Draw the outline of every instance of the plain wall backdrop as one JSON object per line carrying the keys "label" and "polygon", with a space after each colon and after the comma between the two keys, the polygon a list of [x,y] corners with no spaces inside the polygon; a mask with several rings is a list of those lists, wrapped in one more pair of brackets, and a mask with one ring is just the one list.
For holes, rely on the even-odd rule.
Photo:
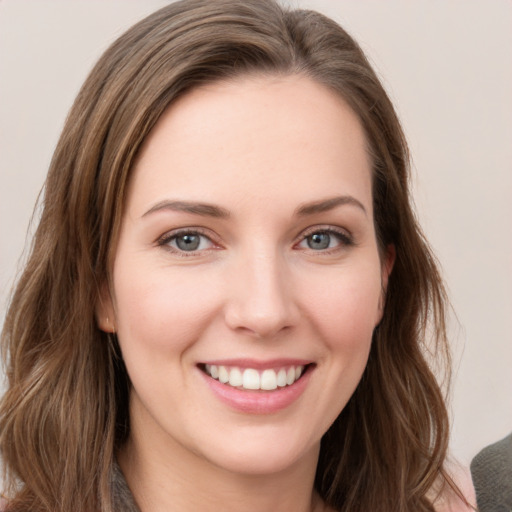
{"label": "plain wall backdrop", "polygon": [[[401,117],[412,152],[415,197],[420,221],[440,260],[457,318],[452,318],[450,330],[455,354],[454,381],[451,406],[453,420],[452,453],[465,465],[485,445],[502,438],[512,430],[512,2],[508,0],[388,0],[294,0],[288,4],[316,9],[334,18],[358,40],[378,72]],[[139,19],[169,2],[157,0],[0,0],[0,318],[1,322],[23,249],[34,203],[43,184],[47,168],[66,115],[79,88],[96,59],[117,36]]]}

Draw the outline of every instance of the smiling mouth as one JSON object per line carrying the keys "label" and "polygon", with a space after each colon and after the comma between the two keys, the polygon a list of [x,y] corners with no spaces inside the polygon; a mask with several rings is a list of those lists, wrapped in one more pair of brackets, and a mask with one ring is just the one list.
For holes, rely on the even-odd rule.
{"label": "smiling mouth", "polygon": [[239,389],[256,391],[255,390],[271,391],[290,386],[299,380],[313,364],[301,365],[292,365],[274,369],[270,369],[258,370],[254,368],[242,368],[235,366],[229,366],[209,364],[204,364],[199,366],[202,371],[212,378],[228,386]]}

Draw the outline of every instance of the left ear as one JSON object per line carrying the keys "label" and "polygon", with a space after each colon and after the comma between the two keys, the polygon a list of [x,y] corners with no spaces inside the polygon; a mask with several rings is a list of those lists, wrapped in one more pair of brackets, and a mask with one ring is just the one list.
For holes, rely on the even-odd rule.
{"label": "left ear", "polygon": [[376,326],[382,319],[386,298],[387,288],[389,280],[390,275],[392,271],[395,261],[396,257],[396,250],[394,244],[389,244],[386,248],[383,255],[381,265],[381,294],[379,299],[378,310],[378,320]]}

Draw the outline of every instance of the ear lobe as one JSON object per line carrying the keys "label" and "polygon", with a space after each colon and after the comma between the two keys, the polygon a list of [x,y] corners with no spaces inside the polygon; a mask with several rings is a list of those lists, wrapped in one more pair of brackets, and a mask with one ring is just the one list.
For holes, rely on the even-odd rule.
{"label": "ear lobe", "polygon": [[107,333],[115,333],[116,329],[115,320],[115,314],[110,291],[107,283],[104,283],[100,288],[95,309],[95,315],[97,324],[100,330]]}
{"label": "ear lobe", "polygon": [[389,280],[396,258],[396,250],[394,244],[389,244],[386,248],[385,253],[382,260],[381,271],[381,294],[379,299],[378,310],[378,318],[377,325],[382,319],[386,298],[387,288]]}

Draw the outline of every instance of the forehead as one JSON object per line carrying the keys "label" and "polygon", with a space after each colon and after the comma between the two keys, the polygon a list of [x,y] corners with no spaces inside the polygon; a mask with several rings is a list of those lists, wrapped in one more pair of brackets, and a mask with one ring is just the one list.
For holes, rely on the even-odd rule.
{"label": "forehead", "polygon": [[285,195],[299,202],[330,195],[345,193],[356,195],[371,211],[371,173],[364,132],[357,116],[340,96],[310,79],[302,76],[253,76],[210,84],[192,90],[172,104],[166,111],[145,141],[133,170],[129,191],[128,201],[138,213],[149,201],[187,194],[187,199],[214,202],[232,202],[239,198],[258,194],[277,199]]}

